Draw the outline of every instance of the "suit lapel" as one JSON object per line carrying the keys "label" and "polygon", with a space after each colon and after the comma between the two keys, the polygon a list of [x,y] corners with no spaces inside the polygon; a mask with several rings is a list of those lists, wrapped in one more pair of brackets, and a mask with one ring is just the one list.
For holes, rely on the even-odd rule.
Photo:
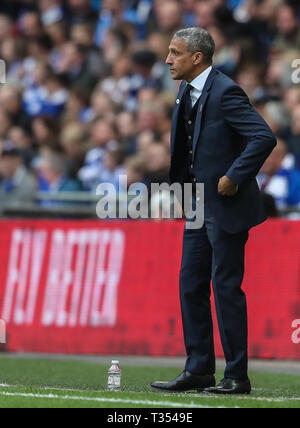
{"label": "suit lapel", "polygon": [[[199,102],[197,115],[194,135],[193,146],[193,158],[194,158],[197,145],[200,134],[201,129],[203,112],[212,84],[217,73],[216,68],[215,70],[214,66],[206,82],[201,96]],[[172,122],[171,137],[171,154],[173,158],[174,152],[176,139],[178,127],[179,113],[181,108],[184,92],[187,84],[188,83],[184,81],[181,85],[176,102],[174,110]]]}
{"label": "suit lapel", "polygon": [[194,161],[197,146],[201,130],[203,114],[204,108],[207,101],[208,95],[217,72],[215,68],[213,68],[207,80],[203,89],[203,91],[199,101],[198,110],[196,120],[194,135],[193,144],[193,159]]}
{"label": "suit lapel", "polygon": [[172,124],[171,135],[171,151],[173,157],[174,152],[176,137],[178,128],[178,124],[179,114],[181,107],[184,93],[187,83],[183,82],[180,87],[179,93],[176,102],[173,114]]}

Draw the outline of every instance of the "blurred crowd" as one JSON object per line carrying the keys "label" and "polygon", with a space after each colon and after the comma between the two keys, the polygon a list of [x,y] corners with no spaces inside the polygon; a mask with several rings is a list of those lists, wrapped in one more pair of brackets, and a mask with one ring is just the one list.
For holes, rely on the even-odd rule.
{"label": "blurred crowd", "polygon": [[99,183],[108,181],[118,187],[118,176],[128,174],[128,184],[142,182],[146,184],[167,182],[170,163],[170,131],[173,108],[179,82],[173,82],[165,61],[171,36],[182,27],[201,26],[212,34],[216,43],[215,66],[242,86],[254,105],[278,137],[279,144],[260,172],[258,179],[261,189],[266,195],[269,213],[276,216],[279,210],[300,205],[300,10],[298,1],[277,0],[26,0],[0,0],[0,37],[1,81],[6,67],[6,84],[0,84],[0,206],[11,200],[26,201],[37,191],[49,192],[84,191],[94,193]]}

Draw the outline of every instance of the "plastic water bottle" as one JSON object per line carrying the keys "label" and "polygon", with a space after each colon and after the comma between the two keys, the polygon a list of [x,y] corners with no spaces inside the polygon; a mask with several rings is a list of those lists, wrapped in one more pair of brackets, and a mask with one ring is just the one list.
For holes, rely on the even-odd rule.
{"label": "plastic water bottle", "polygon": [[112,360],[112,365],[108,371],[108,390],[111,391],[120,391],[121,389],[121,370],[119,361],[115,360],[113,362]]}

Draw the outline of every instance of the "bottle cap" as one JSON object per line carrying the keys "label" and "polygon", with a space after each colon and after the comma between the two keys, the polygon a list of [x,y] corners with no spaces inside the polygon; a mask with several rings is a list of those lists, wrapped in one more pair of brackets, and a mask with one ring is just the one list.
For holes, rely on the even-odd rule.
{"label": "bottle cap", "polygon": [[119,365],[119,361],[117,360],[113,360],[112,363],[112,365]]}

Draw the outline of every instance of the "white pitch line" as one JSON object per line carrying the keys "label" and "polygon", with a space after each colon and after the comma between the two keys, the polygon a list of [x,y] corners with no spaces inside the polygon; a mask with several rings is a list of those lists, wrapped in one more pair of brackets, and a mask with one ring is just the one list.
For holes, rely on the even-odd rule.
{"label": "white pitch line", "polygon": [[[268,397],[251,397],[247,396],[246,395],[247,399],[252,400],[271,402],[279,402],[277,403],[283,402],[281,403],[292,401],[299,401],[300,404],[300,397],[280,397],[276,398]],[[236,396],[235,399],[243,399],[243,397],[241,396]]]}
{"label": "white pitch line", "polygon": [[[230,398],[236,400],[256,401],[275,402],[282,403],[291,401],[298,402],[298,400],[300,404],[300,397],[268,397],[258,397],[246,395],[233,395],[211,394],[205,394],[205,393],[201,395],[196,395],[192,394],[193,397],[197,397],[207,399],[212,399],[214,400],[222,398]],[[185,395],[181,394],[180,393],[179,397],[183,397]]]}
{"label": "white pitch line", "polygon": [[214,406],[199,405],[192,403],[180,403],[164,401],[135,400],[127,399],[106,398],[94,397],[72,396],[67,395],[63,396],[52,394],[42,394],[24,393],[20,393],[0,392],[0,396],[14,397],[27,398],[52,399],[58,399],[68,401],[83,401],[104,403],[125,404],[130,404],[150,406],[156,407],[157,406],[162,406],[178,408],[227,408],[223,406],[218,407]]}
{"label": "white pitch line", "polygon": [[[242,400],[261,401],[278,403],[291,402],[300,402],[300,397],[257,397],[246,395],[235,395],[234,398],[236,400]],[[96,390],[88,390],[54,387],[46,386],[37,388],[37,389],[45,391],[74,392],[79,393],[99,393],[102,391]],[[200,399],[208,399],[215,400],[219,398],[226,398],[230,397],[225,395],[202,394],[187,394],[182,393],[173,395],[179,398],[188,398],[188,395],[192,398]],[[135,400],[126,399],[104,398],[100,398],[94,397],[103,402],[116,402],[115,400],[122,400],[117,402],[123,402],[130,404],[134,404]],[[138,400],[137,404],[147,403],[151,403],[159,405],[167,403],[169,406],[169,401],[160,402],[144,400]],[[0,384],[0,388],[18,388],[22,387],[25,388],[26,386],[4,384]],[[179,406],[184,407],[184,403],[173,403],[175,407]],[[260,391],[264,391],[263,387],[252,390]],[[136,391],[125,391],[129,393],[136,394]],[[210,406],[194,405],[201,408],[204,407],[208,407]],[[45,397],[46,398],[51,396],[52,399],[53,394],[50,394]],[[170,397],[170,394],[163,394],[167,397]],[[90,399],[87,397],[83,397],[79,399]],[[57,398],[60,398],[64,396],[57,395]],[[0,395],[5,395],[5,394],[0,391]],[[185,403],[189,408],[190,404]],[[72,400],[72,396],[65,396],[71,398]],[[106,390],[101,392],[107,392]],[[95,400],[92,397],[91,400]],[[20,393],[16,393],[17,395]]]}
{"label": "white pitch line", "polygon": [[[48,386],[41,386],[34,388],[36,389],[44,391],[53,391],[66,392],[89,393],[95,393],[106,392],[104,391],[88,389],[85,390],[81,389],[67,388],[63,388],[52,386],[53,387]],[[24,389],[28,386],[24,385],[18,385],[4,384],[0,384],[0,388],[22,388]]]}

